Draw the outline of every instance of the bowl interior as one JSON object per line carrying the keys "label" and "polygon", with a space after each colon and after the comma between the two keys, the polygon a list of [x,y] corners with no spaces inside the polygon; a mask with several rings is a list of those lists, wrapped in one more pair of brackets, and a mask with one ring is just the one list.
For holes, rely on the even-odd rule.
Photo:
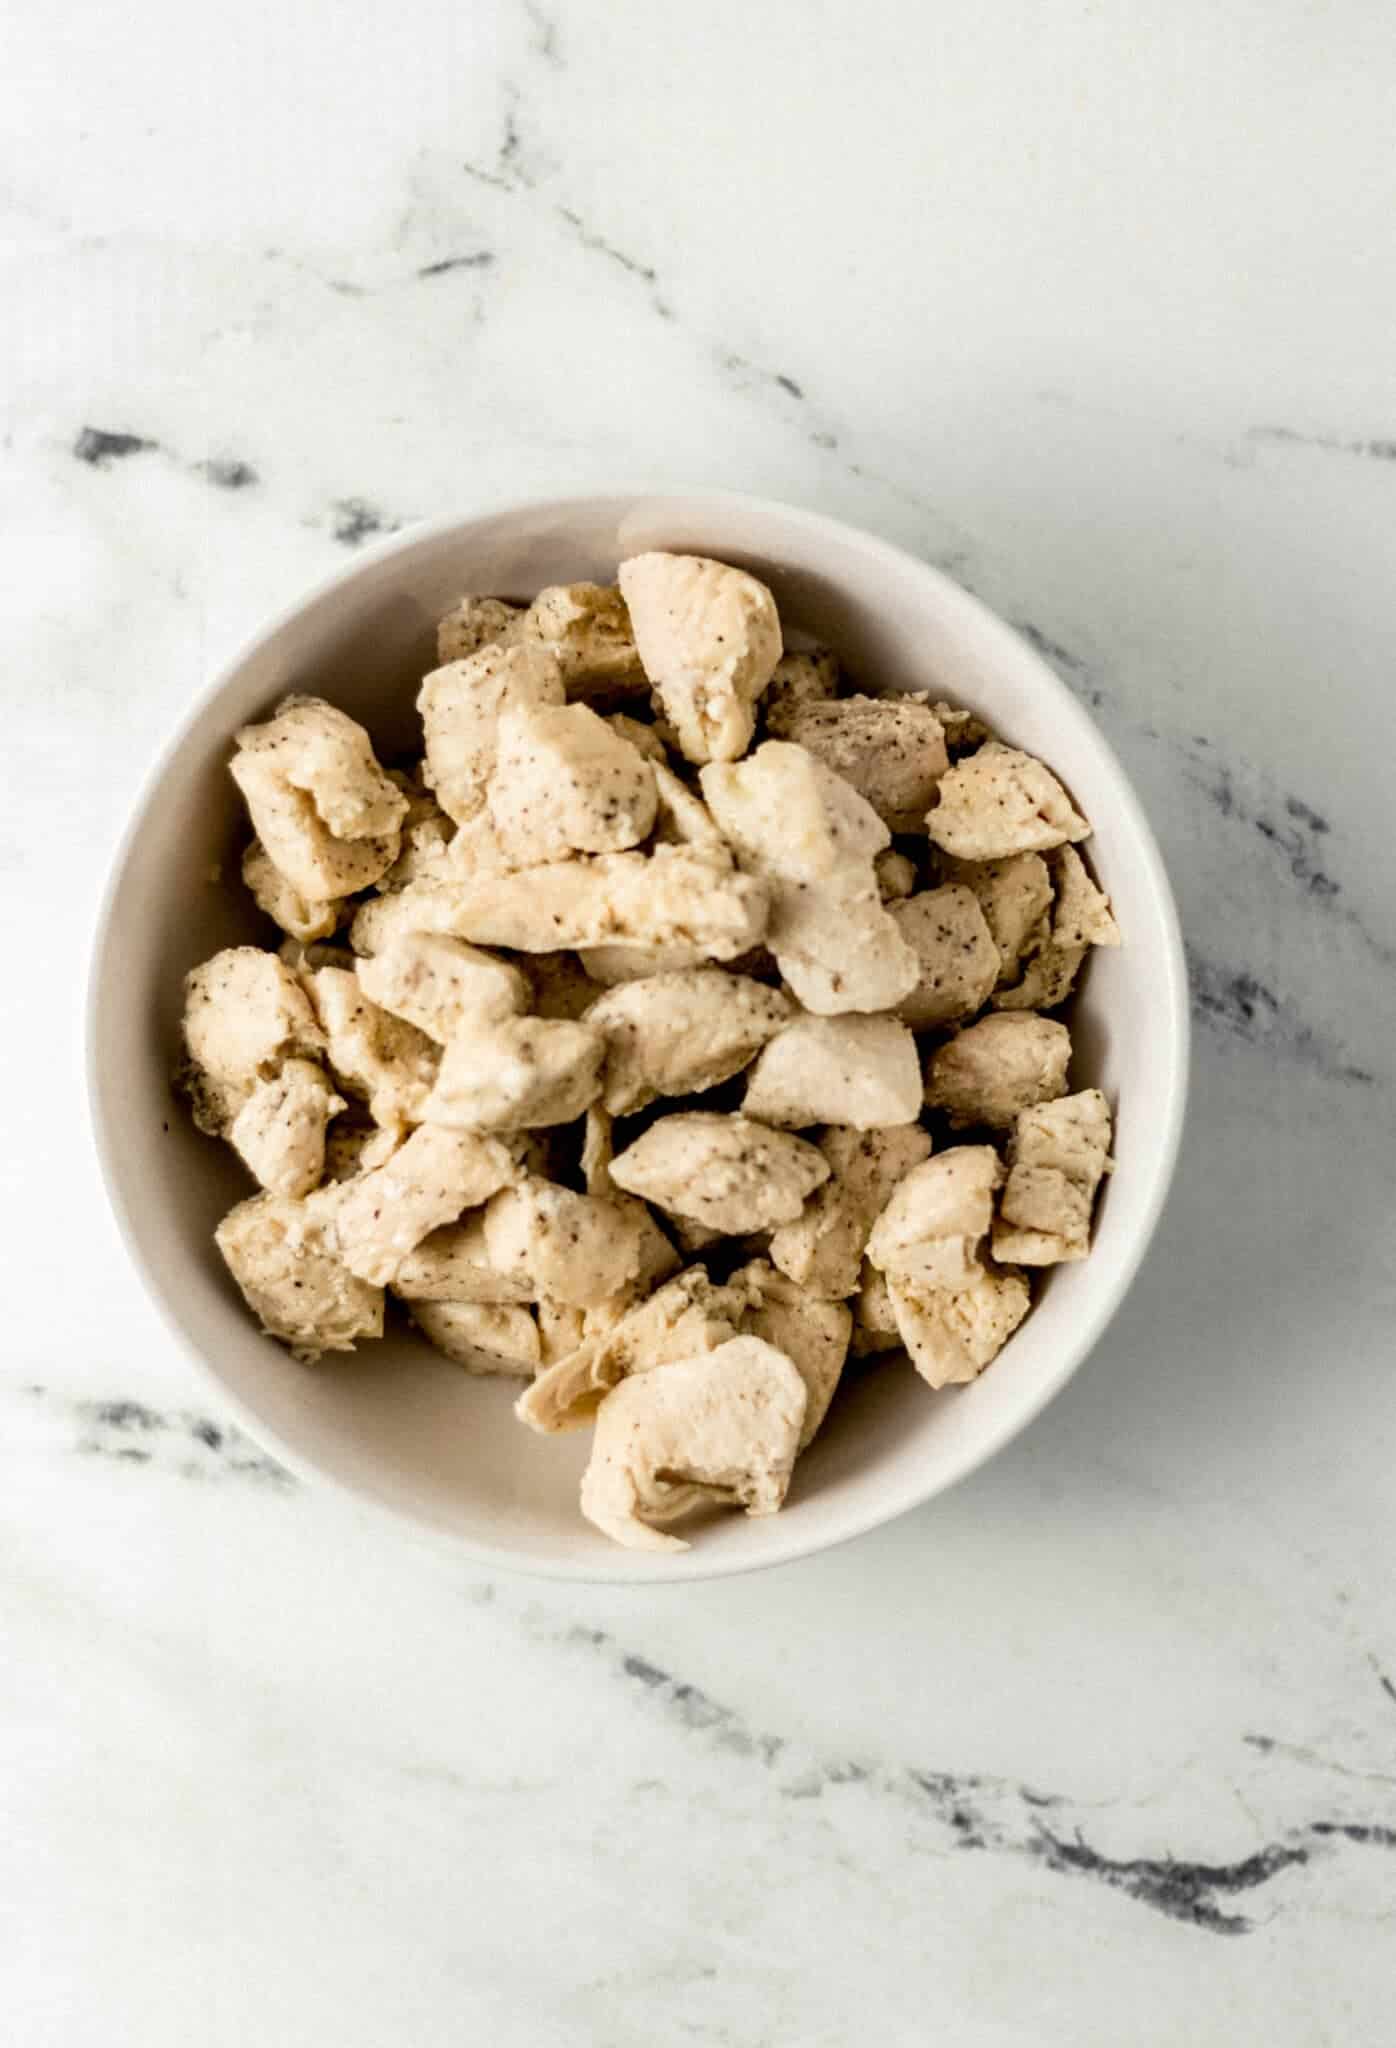
{"label": "bowl interior", "polygon": [[[200,701],[153,774],[117,864],[94,969],[91,1044],[94,1115],[113,1197],[132,1248],[162,1309],[249,1426],[296,1467],[321,1472],[492,1559],[586,1577],[694,1577],[774,1562],[869,1528],[942,1489],[1008,1439],[1070,1375],[1125,1291],[1163,1200],[1177,1139],[1185,1077],[1186,1015],[1176,920],[1154,844],[1120,768],[1084,711],[1028,647],[959,587],[898,551],[834,522],[755,500],[623,496],[530,506],[425,531],[361,562],[260,636]],[[406,1334],[347,1359],[304,1369],[255,1331],[212,1245],[215,1223],[249,1189],[231,1153],[195,1132],[170,1094],[184,972],[220,946],[268,937],[243,895],[237,865],[246,830],[226,767],[233,730],[291,689],[319,692],[363,721],[386,753],[416,745],[415,686],[433,662],[433,622],[466,589],[527,598],[550,581],[612,580],[618,558],[653,546],[706,553],[748,566],[773,587],[784,621],[837,647],[855,676],[964,701],[1058,772],[1096,828],[1089,853],[1119,915],[1125,946],[1092,958],[1075,1005],[1073,1086],[1100,1085],[1118,1110],[1117,1167],[1103,1193],[1091,1259],[1051,1273],[1030,1317],[992,1368],[972,1387],[932,1394],[901,1358],[849,1374],[821,1435],[799,1464],[787,1509],[773,1523],[721,1516],[684,1557],[656,1560],[619,1552],[579,1518],[576,1493],[587,1437],[539,1439],[512,1418],[513,1383],[470,1378]]]}

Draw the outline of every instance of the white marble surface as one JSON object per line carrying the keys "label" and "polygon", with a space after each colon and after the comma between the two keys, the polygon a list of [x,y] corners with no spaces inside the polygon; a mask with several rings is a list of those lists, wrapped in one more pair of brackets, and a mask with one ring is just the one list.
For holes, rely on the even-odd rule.
{"label": "white marble surface", "polygon": [[[1396,1980],[1396,1600],[1393,1596],[1392,805],[1396,428],[1391,12],[1360,3],[957,0],[431,4],[107,8],[56,0],[11,14],[1,75],[5,317],[0,326],[3,691],[5,1337],[0,1344],[0,2033],[19,2048],[441,2044],[953,2042],[963,2048],[1389,2041]],[[97,1185],[79,1092],[80,986],[96,889],[140,772],[191,689],[239,637],[374,531],[496,498],[609,481],[741,486],[835,511],[926,553],[1021,623],[1102,718],[1146,798],[1175,873],[1198,977],[1195,1103],[1176,1194],[1152,1258],[1108,1341],[1028,1437],[946,1500],[834,1556],[740,1583],[620,1592],[490,1582],[269,1467],[187,1379],[125,1265]]]}

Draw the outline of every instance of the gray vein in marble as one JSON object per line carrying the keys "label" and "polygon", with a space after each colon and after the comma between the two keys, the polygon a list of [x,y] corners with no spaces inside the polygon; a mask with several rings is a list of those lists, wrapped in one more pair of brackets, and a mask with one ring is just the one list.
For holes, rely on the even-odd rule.
{"label": "gray vein in marble", "polygon": [[72,447],[72,452],[77,459],[95,468],[109,468],[113,462],[139,454],[158,451],[159,445],[155,440],[130,432],[104,429],[86,425],[79,430]]}
{"label": "gray vein in marble", "polygon": [[559,42],[557,23],[533,0],[523,0],[523,11],[532,28],[531,49],[545,64],[557,69],[565,68]]}
{"label": "gray vein in marble", "polygon": [[1289,445],[1348,455],[1381,462],[1396,462],[1396,437],[1387,436],[1349,439],[1331,435],[1306,433],[1277,425],[1259,425],[1248,430],[1246,437],[1249,442],[1276,445]]}
{"label": "gray vein in marble", "polygon": [[161,1410],[132,1398],[81,1399],[69,1401],[36,1383],[24,1389],[31,1397],[63,1409],[75,1428],[72,1448],[82,1455],[133,1465],[149,1465],[188,1479],[234,1476],[286,1488],[296,1485],[292,1475],[235,1427],[192,1410]]}
{"label": "gray vein in marble", "polygon": [[1293,1001],[1269,988],[1247,969],[1217,963],[1204,956],[1193,943],[1186,945],[1193,1015],[1211,1028],[1243,1043],[1278,1051],[1332,1079],[1371,1085],[1378,1079],[1370,1070],[1348,1063],[1329,1038],[1304,1020]]}
{"label": "gray vein in marble", "polygon": [[332,538],[343,546],[355,548],[372,538],[398,531],[404,522],[391,516],[362,497],[350,496],[333,500],[330,509]]}
{"label": "gray vein in marble", "polygon": [[478,269],[490,267],[498,260],[492,250],[481,250],[476,252],[449,257],[420,266],[414,274],[418,279],[429,279],[463,269]]}
{"label": "gray vein in marble", "polygon": [[259,473],[251,464],[236,458],[212,457],[193,465],[195,472],[219,489],[238,491],[255,486],[260,482]]}
{"label": "gray vein in marble", "polygon": [[534,1609],[524,1618],[531,1634],[597,1652],[685,1734],[774,1775],[778,1796],[797,1802],[841,1795],[892,1799],[932,1822],[943,1836],[944,1854],[990,1852],[1025,1860],[1056,1875],[1093,1881],[1171,1919],[1216,1936],[1241,1936],[1251,1931],[1256,1922],[1227,1903],[1268,1885],[1283,1873],[1317,1863],[1343,1845],[1396,1849],[1396,1825],[1325,1817],[1286,1829],[1238,1859],[1222,1862],[1164,1856],[1112,1857],[1093,1845],[1079,1827],[1055,1818],[1077,1803],[1013,1780],[877,1763],[869,1759],[812,1756],[782,1736],[756,1729],[739,1713],[640,1654],[627,1650],[603,1629],[573,1625],[552,1636]]}

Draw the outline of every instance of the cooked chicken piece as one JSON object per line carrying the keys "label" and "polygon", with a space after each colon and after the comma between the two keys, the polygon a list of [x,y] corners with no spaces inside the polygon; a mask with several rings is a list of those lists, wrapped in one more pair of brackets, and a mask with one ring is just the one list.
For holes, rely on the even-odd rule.
{"label": "cooked chicken piece", "polygon": [[[420,898],[413,908],[422,929],[448,930],[476,942],[530,953],[620,945],[697,947],[710,957],[728,960],[752,948],[764,935],[769,900],[763,884],[695,849],[663,846],[650,855],[630,852],[557,863],[510,875],[482,875],[468,882],[402,894]],[[358,919],[352,937],[359,944]]]}
{"label": "cooked chicken piece", "polygon": [[[408,811],[407,800],[378,763],[367,731],[342,711],[317,697],[286,696],[269,722],[242,727],[235,736],[243,757],[258,757],[272,766],[283,783],[306,794],[327,831],[338,841],[381,840],[397,834]],[[276,850],[264,840],[274,861]]]}
{"label": "cooked chicken piece", "polygon": [[703,558],[650,552],[621,563],[619,576],[641,661],[675,729],[683,756],[694,762],[735,760],[748,747],[754,731],[754,708],[782,653],[781,629],[770,590],[746,572]]}
{"label": "cooked chicken piece", "polygon": [[242,793],[254,829],[269,861],[283,876],[289,889],[305,903],[335,902],[376,884],[399,857],[400,834],[396,827],[382,836],[338,839],[320,817],[311,794],[289,782],[278,752],[238,750],[230,763],[230,773]]}
{"label": "cooked chicken piece", "polygon": [[972,1381],[995,1357],[1026,1315],[1031,1302],[1027,1281],[1020,1273],[997,1267],[978,1269],[968,1286],[951,1290],[929,1288],[902,1273],[888,1273],[887,1282],[900,1337],[916,1369],[933,1389]]}
{"label": "cooked chicken piece", "polygon": [[285,875],[274,864],[259,840],[254,838],[244,853],[241,866],[242,879],[262,911],[287,934],[304,943],[327,938],[335,931],[345,909],[343,899],[309,901],[299,895]]}
{"label": "cooked chicken piece", "polygon": [[737,1334],[749,1303],[748,1291],[714,1285],[701,1265],[695,1265],[680,1273],[601,1332],[589,1332],[581,1344],[546,1368],[515,1404],[519,1419],[544,1434],[586,1426],[609,1391],[627,1376],[712,1351]]}
{"label": "cooked chicken piece", "polygon": [[528,863],[513,849],[506,846],[496,829],[488,810],[483,808],[458,824],[447,849],[443,879],[447,881],[469,881],[481,875],[513,873]]}
{"label": "cooked chicken piece", "polygon": [[343,1098],[334,1093],[321,1067],[303,1059],[289,1059],[272,1079],[258,1082],[230,1126],[228,1138],[262,1188],[276,1195],[303,1197],[318,1185],[324,1173],[326,1131],[331,1118],[347,1107]]}
{"label": "cooked chicken piece", "polygon": [[377,885],[382,892],[402,891],[411,883],[450,880],[458,873],[459,854],[453,849],[459,830],[429,792],[410,784],[404,776],[392,775],[408,799],[409,809],[401,829],[399,856]]}
{"label": "cooked chicken piece", "polygon": [[790,721],[808,706],[831,701],[838,695],[840,662],[832,650],[821,648],[802,653],[785,653],[778,662],[761,700],[761,712],[766,732],[774,738],[793,738],[788,728]]}
{"label": "cooked chicken piece", "polygon": [[954,758],[978,748],[986,741],[994,737],[991,728],[970,710],[944,702],[934,702],[931,707],[944,729],[948,752]]}
{"label": "cooked chicken piece", "polygon": [[919,964],[919,980],[898,1006],[897,1015],[917,1030],[969,1016],[982,1007],[996,984],[1001,958],[975,894],[962,884],[951,884],[917,894],[891,906],[890,914],[902,939],[913,949]]}
{"label": "cooked chicken piece", "polygon": [[432,1301],[418,1300],[411,1305],[412,1320],[431,1345],[473,1374],[530,1378],[541,1361],[539,1328],[528,1308],[455,1300]]}
{"label": "cooked chicken piece", "polygon": [[625,1379],[603,1402],[598,1413],[591,1457],[582,1481],[581,1504],[585,1517],[625,1547],[671,1552],[687,1545],[658,1528],[709,1502],[742,1506],[753,1516],[777,1512],[785,1498],[808,1402],[798,1368],[781,1352],[756,1337],[740,1336],[710,1352]]}
{"label": "cooked chicken piece", "polygon": [[803,1129],[815,1124],[838,1124],[862,1131],[914,1122],[922,1105],[921,1067],[914,1038],[906,1026],[886,1016],[848,1015],[828,1017],[800,1015],[766,1045],[750,1071],[742,1112],[772,1126]]}
{"label": "cooked chicken piece", "polygon": [[850,1357],[861,1358],[875,1356],[900,1347],[902,1342],[886,1277],[865,1261],[860,1289],[852,1302],[854,1325],[850,1343]]}
{"label": "cooked chicken piece", "polygon": [[830,1165],[831,1178],[812,1195],[798,1218],[774,1231],[769,1255],[776,1266],[815,1297],[842,1299],[858,1289],[869,1232],[904,1175],[931,1155],[931,1139],[918,1123],[911,1122],[866,1133],[834,1127],[820,1136],[817,1147]]}
{"label": "cooked chicken piece", "polygon": [[663,1095],[697,1094],[738,1074],[794,1013],[789,998],[763,984],[713,967],[654,975],[617,986],[598,999],[586,1013],[586,1025],[603,1036],[606,1046],[604,1105],[614,1115],[631,1114]]}
{"label": "cooked chicken piece", "polygon": [[405,932],[372,957],[358,960],[356,972],[361,987],[371,1000],[442,1045],[477,1022],[490,1022],[525,1012],[533,991],[520,969],[459,939],[437,933]]}
{"label": "cooked chicken piece", "polygon": [[532,1300],[530,1283],[496,1265],[490,1255],[482,1210],[476,1210],[424,1237],[399,1263],[392,1284],[394,1293],[408,1301],[441,1301],[520,1305]]}
{"label": "cooked chicken piece", "polygon": [[891,831],[920,831],[942,775],[949,767],[943,729],[929,706],[914,699],[853,696],[826,703],[813,702],[782,716],[782,735],[806,748],[862,795]]}
{"label": "cooked chicken piece", "polygon": [[420,1120],[423,1106],[436,1078],[440,1049],[419,1030],[373,1003],[361,989],[356,974],[333,966],[310,971],[305,978],[328,1043],[327,1059],[335,1077],[349,1094],[367,1100],[374,1120],[385,1126]]}
{"label": "cooked chicken piece", "polygon": [[1090,825],[1077,813],[1059,782],[1039,759],[992,740],[959,761],[941,778],[938,802],[926,819],[930,838],[947,853],[969,860],[993,860],[1026,851],[1040,851],[1089,836]]}
{"label": "cooked chicken piece", "polygon": [[684,784],[677,774],[661,761],[653,767],[657,804],[655,834],[656,844],[686,845],[706,849],[730,862],[731,855],[726,842],[705,803]]}
{"label": "cooked chicken piece", "polygon": [[212,1135],[223,1135],[259,1080],[272,1077],[288,1059],[313,1057],[324,1049],[325,1040],[300,979],[275,955],[251,946],[223,949],[184,977],[183,1039],[195,1072],[185,1080],[197,1124]]}
{"label": "cooked chicken piece", "polygon": [[990,1016],[972,1024],[934,1051],[927,1065],[925,1098],[929,1107],[944,1111],[955,1127],[979,1125],[1007,1129],[1023,1110],[1065,1094],[1072,1045],[1065,1025],[1028,1013]]}
{"label": "cooked chicken piece", "polygon": [[563,859],[575,852],[606,853],[634,847],[647,836],[655,820],[656,803],[654,769],[634,747],[585,704],[510,707],[498,717],[496,767],[488,788],[489,814],[501,843],[526,867]]}
{"label": "cooked chicken piece", "polygon": [[798,1370],[806,1388],[807,1402],[798,1448],[803,1451],[813,1439],[827,1413],[847,1356],[852,1332],[853,1314],[843,1303],[813,1297],[765,1260],[755,1260],[734,1274],[731,1285],[748,1293],[751,1299],[741,1318],[741,1332],[764,1340],[788,1357]]}
{"label": "cooked chicken piece", "polygon": [[882,904],[871,861],[889,842],[886,828],[858,793],[801,747],[773,740],[736,765],[713,764],[700,777],[709,806],[745,870],[763,879],[772,893],[768,941],[785,978],[804,1007],[820,1015],[888,1009],[915,985],[916,961]]}
{"label": "cooked chicken piece", "polygon": [[725,1234],[738,1234],[793,1220],[812,1191],[830,1176],[828,1163],[812,1145],[739,1116],[704,1112],[682,1112],[660,1119],[612,1162],[612,1177],[618,1186],[667,1210]]}
{"label": "cooked chicken piece", "polygon": [[1051,906],[1053,892],[1047,864],[1040,854],[1029,852],[994,861],[960,861],[945,857],[943,864],[947,880],[968,887],[976,897],[1000,956],[999,984],[1018,978],[1024,955],[1039,938],[1039,929]]}
{"label": "cooked chicken piece", "polygon": [[520,638],[538,642],[557,660],[571,702],[646,693],[649,685],[637,651],[624,598],[617,587],[579,583],[547,588],[536,597],[521,621]]}
{"label": "cooked chicken piece", "polygon": [[424,778],[445,811],[460,824],[482,809],[495,764],[499,718],[506,709],[563,704],[565,690],[558,664],[540,645],[487,645],[467,657],[433,671],[423,680],[417,701],[423,722],[425,747]]}
{"label": "cooked chicken piece", "polygon": [[1075,849],[1065,845],[1050,856],[1049,862],[1056,891],[1048,924],[1039,926],[1020,980],[1013,986],[1001,989],[994,999],[997,1008],[1008,1010],[1053,1008],[1067,999],[1090,945],[1119,946],[1120,935],[1106,896],[1096,887]]}
{"label": "cooked chicken piece", "polygon": [[705,1226],[689,1218],[673,1214],[666,1216],[666,1226],[684,1258],[702,1257],[713,1247],[724,1242],[725,1232]]}
{"label": "cooked chicken piece", "polygon": [[981,1249],[993,1218],[993,1194],[1003,1181],[1005,1169],[992,1146],[960,1146],[941,1153],[912,1169],[898,1185],[873,1227],[866,1246],[869,1259],[891,1279],[899,1275],[921,1289],[952,1289],[972,1285],[981,1271]]}
{"label": "cooked chicken piece", "polygon": [[344,1183],[334,1207],[334,1229],[341,1259],[359,1277],[382,1285],[394,1280],[404,1259],[429,1235],[514,1182],[518,1170],[508,1150],[490,1137],[423,1124],[406,1139],[385,1163]]}
{"label": "cooked chicken piece", "polygon": [[784,978],[804,1009],[819,1016],[877,1012],[892,1009],[916,987],[919,976],[918,957],[883,904],[869,863],[843,866],[821,882],[773,885],[769,941]]}
{"label": "cooked chicken piece", "polygon": [[445,665],[465,659],[487,646],[512,643],[518,639],[524,608],[497,599],[467,596],[440,620],[437,629],[437,655],[439,663]]}
{"label": "cooked chicken piece", "polygon": [[535,1311],[540,1337],[540,1376],[578,1349],[585,1339],[585,1311],[574,1305],[555,1302],[546,1297],[537,1303]]}
{"label": "cooked chicken piece", "polygon": [[603,1303],[622,1292],[636,1277],[646,1245],[643,1212],[620,1200],[591,1197],[531,1176],[495,1196],[486,1209],[485,1230],[492,1263],[527,1285],[532,1296],[584,1307]]}
{"label": "cooked chicken piece", "polygon": [[912,895],[916,890],[917,874],[915,863],[907,856],[889,847],[874,858],[874,870],[879,893],[884,903],[899,901]]}
{"label": "cooked chicken piece", "polygon": [[668,760],[666,748],[654,725],[640,718],[623,713],[613,712],[606,715],[606,721],[612,730],[631,744],[653,766],[667,768]]}
{"label": "cooked chicken piece", "polygon": [[330,1185],[341,1183],[384,1163],[398,1147],[402,1133],[397,1127],[382,1128],[351,1113],[336,1119],[326,1134],[324,1180]]}
{"label": "cooked chicken piece", "polygon": [[264,1192],[234,1207],[215,1230],[215,1242],[240,1290],[264,1332],[287,1343],[301,1362],[310,1362],[326,1351],[350,1351],[360,1339],[382,1336],[384,1303],[382,1290],[353,1275],[337,1256],[326,1220],[313,1204]]}
{"label": "cooked chicken piece", "polygon": [[1108,1170],[1112,1123],[1108,1105],[1101,1091],[1090,1089],[1024,1111],[1018,1118],[1010,1148],[1010,1166],[993,1231],[994,1256],[1028,1265],[1044,1265],[1083,1259],[1089,1251],[1091,1215],[1101,1179]]}
{"label": "cooked chicken piece", "polygon": [[847,863],[868,863],[890,843],[890,833],[864,798],[805,748],[783,741],[766,741],[742,762],[708,764],[698,776],[709,811],[743,867],[769,879],[792,883],[824,880]]}
{"label": "cooked chicken piece", "polygon": [[610,1113],[599,1102],[591,1104],[585,1112],[580,1164],[585,1191],[590,1195],[607,1196],[614,1192],[610,1174],[610,1166],[614,1156],[613,1119]]}
{"label": "cooked chicken piece", "polygon": [[460,1128],[517,1131],[570,1122],[599,1097],[605,1048],[602,1038],[584,1024],[515,1016],[466,1021],[445,1047],[435,1087],[421,1108],[424,1121]]}

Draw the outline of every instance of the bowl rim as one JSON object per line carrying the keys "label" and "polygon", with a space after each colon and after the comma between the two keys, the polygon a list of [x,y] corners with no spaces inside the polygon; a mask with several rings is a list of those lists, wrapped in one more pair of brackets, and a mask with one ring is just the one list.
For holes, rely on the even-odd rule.
{"label": "bowl rim", "polygon": [[[110,858],[93,931],[83,1007],[85,1093],[102,1182],[126,1253],[167,1334],[243,1431],[304,1483],[321,1485],[390,1522],[418,1543],[487,1569],[562,1582],[639,1586],[697,1582],[769,1569],[843,1546],[951,1490],[1011,1443],[1059,1393],[1104,1336],[1130,1289],[1155,1236],[1173,1181],[1186,1117],[1191,1027],[1186,959],[1177,906],[1157,839],[1131,779],[1098,724],[1032,643],[975,593],[907,548],[834,516],[751,492],[614,486],[515,499],[416,523],[357,551],[352,560],[320,578],[242,640],[195,694],[138,783]],[[1079,1328],[1029,1402],[961,1456],[936,1484],[875,1502],[833,1532],[802,1533],[797,1523],[765,1520],[766,1545],[759,1554],[705,1562],[703,1547],[661,1555],[617,1550],[614,1562],[537,1558],[461,1536],[289,1444],[235,1392],[185,1330],[146,1261],[121,1173],[98,1051],[115,908],[132,850],[168,768],[217,699],[243,668],[302,614],[387,560],[502,518],[630,501],[652,508],[753,508],[846,546],[851,541],[893,570],[917,574],[1011,641],[1042,690],[1087,723],[1114,776],[1164,935],[1158,993],[1171,1021],[1159,1144],[1130,1250],[1101,1280]]]}

